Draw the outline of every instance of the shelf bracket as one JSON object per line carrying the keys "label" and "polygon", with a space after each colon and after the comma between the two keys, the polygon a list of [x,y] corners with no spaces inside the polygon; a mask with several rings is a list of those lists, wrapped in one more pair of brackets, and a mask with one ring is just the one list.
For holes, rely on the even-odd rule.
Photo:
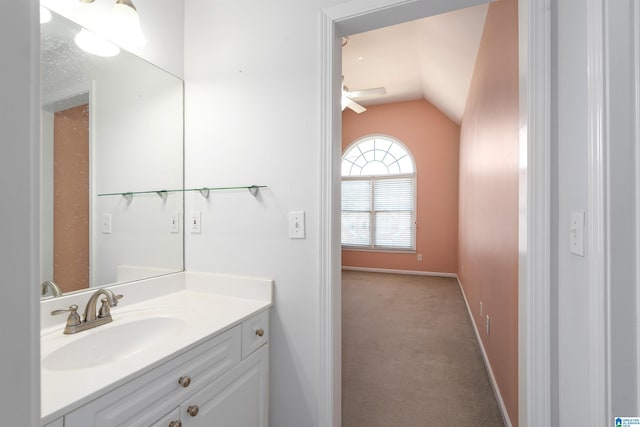
{"label": "shelf bracket", "polygon": [[209,197],[210,192],[209,188],[205,188],[207,187],[203,188],[198,190],[202,196],[203,197],[206,199],[210,198]]}
{"label": "shelf bracket", "polygon": [[253,186],[249,186],[248,189],[252,196],[257,197],[259,191],[259,187],[255,185],[251,185]]}
{"label": "shelf bracket", "polygon": [[131,202],[133,198],[133,193],[129,192],[125,193],[122,193],[122,195],[125,199],[128,202],[126,203],[131,203]]}
{"label": "shelf bracket", "polygon": [[166,201],[167,200],[168,192],[167,190],[160,190],[155,192],[163,201]]}

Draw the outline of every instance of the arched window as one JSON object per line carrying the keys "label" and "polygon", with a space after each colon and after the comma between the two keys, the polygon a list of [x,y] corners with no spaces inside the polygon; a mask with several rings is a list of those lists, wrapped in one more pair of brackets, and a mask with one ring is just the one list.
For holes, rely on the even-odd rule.
{"label": "arched window", "polygon": [[416,202],[415,179],[415,164],[412,156],[406,147],[399,141],[387,136],[367,136],[356,141],[348,147],[342,157],[342,220],[341,239],[343,247],[374,250],[415,250],[415,210]]}

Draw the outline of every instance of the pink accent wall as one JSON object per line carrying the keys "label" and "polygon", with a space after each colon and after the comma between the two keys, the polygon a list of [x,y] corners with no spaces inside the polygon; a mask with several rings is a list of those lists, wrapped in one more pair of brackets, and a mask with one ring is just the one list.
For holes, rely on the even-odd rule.
{"label": "pink accent wall", "polygon": [[[518,104],[518,19],[517,0],[501,0],[490,4],[461,128],[460,146],[459,253],[459,276],[513,427],[518,425],[518,166],[519,109]],[[486,315],[490,316],[490,336],[485,332]],[[480,315],[480,302],[483,302],[483,316]]]}
{"label": "pink accent wall", "polygon": [[[416,253],[389,253],[342,250],[342,266],[453,273],[457,272],[458,230],[458,186],[459,126],[424,99],[369,107],[365,113],[357,114],[348,109],[343,112],[342,135],[343,150],[355,140],[370,134],[384,134],[400,140],[413,154],[417,169],[417,210]],[[417,261],[417,254],[423,254],[422,262]]]}

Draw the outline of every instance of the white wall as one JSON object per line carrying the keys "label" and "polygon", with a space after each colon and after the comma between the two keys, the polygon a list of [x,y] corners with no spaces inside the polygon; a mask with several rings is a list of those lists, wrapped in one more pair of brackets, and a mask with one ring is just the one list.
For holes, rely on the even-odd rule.
{"label": "white wall", "polygon": [[[260,276],[275,279],[275,303],[271,318],[270,426],[318,426],[319,360],[319,213],[320,73],[320,9],[339,2],[282,0],[273,2],[206,0],[186,0],[185,70],[186,92],[186,187],[249,185],[269,185],[256,201],[246,190],[213,193],[207,202],[198,194],[186,195],[186,210],[202,210],[202,234],[186,234],[186,269]],[[302,210],[306,212],[306,240],[290,240],[287,234],[287,211]]]}
{"label": "white wall", "polygon": [[1,132],[0,185],[4,208],[0,210],[0,285],[4,302],[0,315],[2,350],[0,354],[0,376],[3,380],[3,385],[0,389],[0,410],[3,415],[2,424],[39,426],[39,313],[36,308],[39,295],[39,160],[40,124],[39,87],[37,83],[39,76],[39,30],[37,22],[38,10],[36,1],[26,1],[3,3],[3,11],[0,15],[0,51],[3,55],[0,71],[0,125]]}

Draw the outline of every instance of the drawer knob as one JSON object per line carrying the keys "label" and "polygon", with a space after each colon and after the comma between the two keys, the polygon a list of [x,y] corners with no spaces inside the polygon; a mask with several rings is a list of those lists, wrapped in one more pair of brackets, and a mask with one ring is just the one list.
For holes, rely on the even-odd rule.
{"label": "drawer knob", "polygon": [[261,327],[260,329],[257,329],[255,333],[258,337],[262,337],[264,335],[264,331]]}
{"label": "drawer knob", "polygon": [[169,425],[169,427],[182,427],[182,425],[181,421],[177,420],[178,421],[171,421]]}
{"label": "drawer knob", "polygon": [[188,376],[183,376],[179,378],[178,382],[181,386],[186,388],[187,387],[189,386],[191,382],[191,378]]}
{"label": "drawer knob", "polygon": [[194,417],[198,415],[199,411],[199,406],[197,405],[192,405],[187,408],[187,412],[190,416]]}

